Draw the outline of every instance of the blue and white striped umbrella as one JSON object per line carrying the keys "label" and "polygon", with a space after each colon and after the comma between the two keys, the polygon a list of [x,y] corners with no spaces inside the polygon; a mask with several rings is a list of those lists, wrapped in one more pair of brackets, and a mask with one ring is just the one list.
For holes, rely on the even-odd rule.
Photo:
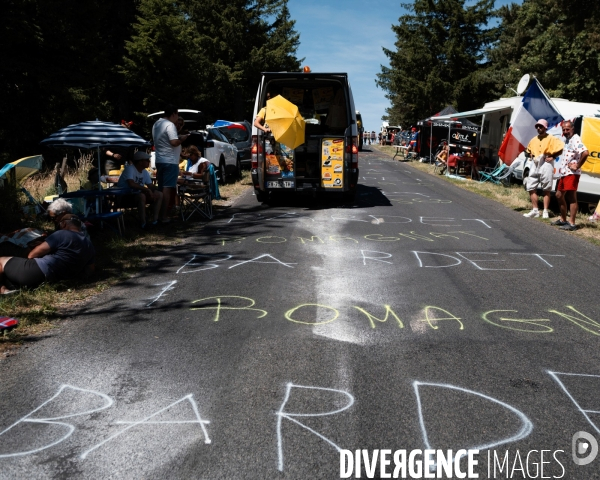
{"label": "blue and white striped umbrella", "polygon": [[[104,146],[145,147],[149,147],[150,143],[138,135],[123,126],[114,123],[97,121],[89,121],[71,125],[62,129],[43,140],[40,144],[50,147],[73,147],[87,149],[97,148],[98,167],[98,171],[101,172],[100,157],[100,148]],[[101,188],[100,181],[97,188]]]}
{"label": "blue and white striped umbrella", "polygon": [[111,145],[115,146],[134,147],[149,147],[150,143],[138,135],[126,128],[118,124],[95,120],[97,121],[89,121],[71,125],[60,130],[54,133],[40,143],[43,145],[51,147],[74,147],[88,149]]}

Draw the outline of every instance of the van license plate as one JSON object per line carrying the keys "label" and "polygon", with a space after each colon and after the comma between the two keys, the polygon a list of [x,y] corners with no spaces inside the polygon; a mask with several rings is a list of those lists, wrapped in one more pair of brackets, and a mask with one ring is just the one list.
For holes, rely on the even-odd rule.
{"label": "van license plate", "polygon": [[267,181],[266,183],[266,187],[269,188],[294,188],[294,182],[292,181]]}

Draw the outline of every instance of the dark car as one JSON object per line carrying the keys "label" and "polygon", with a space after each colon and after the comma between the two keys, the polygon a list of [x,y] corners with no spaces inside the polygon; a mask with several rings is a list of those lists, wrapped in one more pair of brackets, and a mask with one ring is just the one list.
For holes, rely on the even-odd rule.
{"label": "dark car", "polygon": [[217,127],[226,137],[232,143],[238,148],[238,173],[242,167],[249,168],[251,161],[251,149],[252,143],[251,132],[252,128],[250,123],[246,120],[237,122],[232,122],[220,120],[215,122],[214,127]]}

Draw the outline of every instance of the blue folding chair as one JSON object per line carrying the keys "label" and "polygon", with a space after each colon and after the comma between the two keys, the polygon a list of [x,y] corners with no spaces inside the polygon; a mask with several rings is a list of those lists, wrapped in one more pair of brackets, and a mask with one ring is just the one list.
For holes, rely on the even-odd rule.
{"label": "blue folding chair", "polygon": [[480,178],[479,183],[484,183],[489,181],[495,184],[500,184],[502,179],[505,178],[504,175],[509,168],[504,164],[502,163],[497,166],[491,172],[479,171]]}

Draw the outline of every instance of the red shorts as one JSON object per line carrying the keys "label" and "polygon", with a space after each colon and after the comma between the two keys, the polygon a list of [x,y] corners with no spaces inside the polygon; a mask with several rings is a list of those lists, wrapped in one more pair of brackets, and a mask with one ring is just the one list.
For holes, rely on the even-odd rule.
{"label": "red shorts", "polygon": [[571,175],[564,176],[559,179],[557,184],[556,191],[577,191],[580,175],[573,174]]}

